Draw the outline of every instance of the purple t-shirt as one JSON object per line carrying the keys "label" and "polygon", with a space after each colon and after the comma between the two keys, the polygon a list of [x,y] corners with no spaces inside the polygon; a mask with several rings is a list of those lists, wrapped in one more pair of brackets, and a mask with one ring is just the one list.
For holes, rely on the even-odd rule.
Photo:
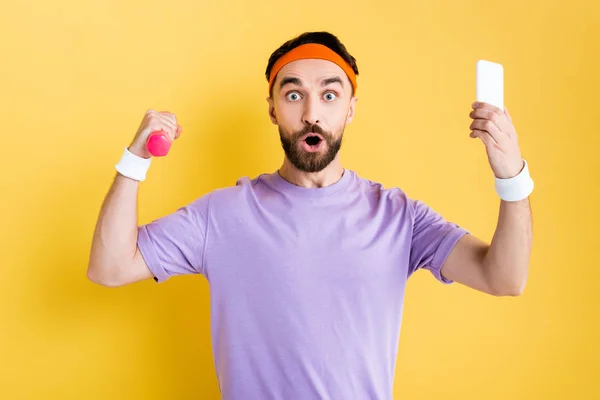
{"label": "purple t-shirt", "polygon": [[214,190],[172,213],[140,227],[138,246],[157,282],[162,282],[174,275],[203,274],[210,284],[211,335],[217,376],[223,399],[380,399],[391,400],[406,281],[420,267],[429,270],[441,283],[452,283],[440,274],[440,268],[454,245],[467,231],[443,218],[422,202],[411,199],[399,188],[388,188],[360,177],[353,171],[346,169],[341,179],[325,188],[304,188],[289,183],[276,172],[239,180],[235,186]]}

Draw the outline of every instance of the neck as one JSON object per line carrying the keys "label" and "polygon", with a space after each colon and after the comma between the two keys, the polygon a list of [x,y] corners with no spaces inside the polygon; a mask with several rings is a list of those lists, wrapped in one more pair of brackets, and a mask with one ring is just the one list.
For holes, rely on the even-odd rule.
{"label": "neck", "polygon": [[318,172],[312,173],[302,171],[296,168],[286,157],[281,167],[278,172],[281,177],[287,181],[298,186],[309,188],[322,188],[334,184],[342,177],[344,170],[339,159],[339,154],[326,168]]}

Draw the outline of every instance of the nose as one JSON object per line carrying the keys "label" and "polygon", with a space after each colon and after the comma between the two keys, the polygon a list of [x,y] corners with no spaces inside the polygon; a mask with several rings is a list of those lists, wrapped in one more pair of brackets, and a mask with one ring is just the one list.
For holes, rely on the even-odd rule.
{"label": "nose", "polygon": [[305,103],[305,107],[302,119],[305,124],[315,125],[320,123],[320,111],[318,99],[310,98]]}

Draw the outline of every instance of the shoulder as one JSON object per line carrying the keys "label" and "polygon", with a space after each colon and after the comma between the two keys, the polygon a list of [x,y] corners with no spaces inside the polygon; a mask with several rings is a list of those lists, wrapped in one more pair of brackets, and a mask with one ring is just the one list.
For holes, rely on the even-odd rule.
{"label": "shoulder", "polygon": [[225,186],[214,189],[202,195],[194,200],[189,206],[201,211],[205,215],[220,210],[231,211],[247,205],[265,194],[269,189],[265,181],[268,179],[269,174],[261,174],[255,177],[244,176],[239,178],[229,186]]}
{"label": "shoulder", "polygon": [[263,173],[255,177],[243,176],[239,178],[231,185],[215,189],[208,194],[211,199],[210,201],[218,204],[238,201],[243,200],[250,196],[259,196],[264,192],[269,190],[267,182],[270,174]]}
{"label": "shoulder", "polygon": [[362,177],[355,173],[356,183],[356,189],[362,194],[377,200],[380,204],[391,208],[397,211],[401,210],[405,210],[413,214],[416,206],[418,205],[419,201],[410,197],[404,189],[398,186],[387,186],[382,182]]}

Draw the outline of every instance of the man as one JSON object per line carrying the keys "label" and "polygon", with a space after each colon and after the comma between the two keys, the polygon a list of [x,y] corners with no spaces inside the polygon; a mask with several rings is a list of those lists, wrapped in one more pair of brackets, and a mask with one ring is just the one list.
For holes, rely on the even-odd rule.
{"label": "man", "polygon": [[171,214],[138,227],[136,217],[138,183],[143,180],[152,157],[144,145],[151,131],[164,130],[173,141],[183,132],[173,113],[147,111],[135,137],[116,166],[118,173],[102,207],[93,240],[87,276],[93,281],[111,288],[150,278],[160,283],[174,275],[203,274],[211,286],[211,331],[219,386],[224,399],[391,399],[406,280],[419,268],[428,269],[441,283],[457,282],[492,295],[519,295],[526,284],[531,243],[531,220],[528,197],[532,188],[527,166],[520,153],[515,130],[508,113],[487,104],[473,105],[471,136],[484,142],[501,200],[498,225],[490,245],[444,219],[421,201],[412,200],[400,188],[385,188],[343,167],[338,156],[344,129],[355,115],[358,68],[354,59],[335,35],[324,32],[306,33],[283,44],[270,58],[265,75],[269,83],[268,110],[271,121],[277,125],[285,155],[283,163],[277,171],[239,180],[236,185],[212,191]]}

